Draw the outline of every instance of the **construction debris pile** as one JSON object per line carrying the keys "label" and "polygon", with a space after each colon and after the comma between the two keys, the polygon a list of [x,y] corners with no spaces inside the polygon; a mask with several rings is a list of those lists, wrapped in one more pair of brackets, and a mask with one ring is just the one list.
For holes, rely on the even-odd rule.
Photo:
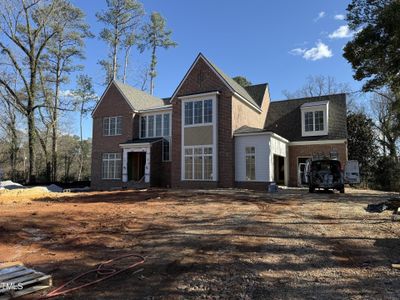
{"label": "construction debris pile", "polygon": [[377,204],[369,204],[366,209],[367,212],[374,213],[381,213],[386,210],[393,211],[392,220],[396,221],[400,220],[400,198],[392,198],[388,200]]}

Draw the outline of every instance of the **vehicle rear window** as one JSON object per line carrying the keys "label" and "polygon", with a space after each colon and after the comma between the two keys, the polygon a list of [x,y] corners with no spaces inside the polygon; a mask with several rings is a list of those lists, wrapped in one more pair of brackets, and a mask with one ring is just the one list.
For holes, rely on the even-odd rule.
{"label": "vehicle rear window", "polygon": [[324,161],[313,161],[311,164],[311,169],[317,171],[329,171],[333,172],[341,170],[340,169],[340,162],[338,161],[331,160],[328,160]]}

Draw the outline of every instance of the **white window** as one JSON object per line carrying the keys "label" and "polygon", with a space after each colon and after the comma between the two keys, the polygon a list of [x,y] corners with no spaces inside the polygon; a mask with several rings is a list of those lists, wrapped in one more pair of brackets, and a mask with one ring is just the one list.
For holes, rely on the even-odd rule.
{"label": "white window", "polygon": [[329,101],[322,101],[318,102],[314,102],[306,103],[301,106],[302,122],[302,136],[314,136],[327,135],[328,131]]}
{"label": "white window", "polygon": [[213,148],[208,146],[204,146],[198,147],[185,147],[184,152],[184,180],[213,180]]}
{"label": "white window", "polygon": [[246,170],[246,180],[254,180],[256,179],[255,172],[255,147],[246,147],[245,150]]}
{"label": "white window", "polygon": [[164,137],[162,144],[162,155],[163,161],[170,161],[171,149],[171,113],[163,113],[148,115],[142,115],[140,119],[140,137],[143,138]]}
{"label": "white window", "polygon": [[110,136],[121,135],[122,133],[122,118],[121,116],[118,116],[114,117],[107,117],[103,118],[103,135],[106,136]]}
{"label": "white window", "polygon": [[213,122],[213,107],[211,98],[206,100],[186,101],[184,103],[184,126],[202,124],[209,124]]}
{"label": "white window", "polygon": [[102,178],[105,179],[121,179],[121,153],[104,153],[102,159]]}

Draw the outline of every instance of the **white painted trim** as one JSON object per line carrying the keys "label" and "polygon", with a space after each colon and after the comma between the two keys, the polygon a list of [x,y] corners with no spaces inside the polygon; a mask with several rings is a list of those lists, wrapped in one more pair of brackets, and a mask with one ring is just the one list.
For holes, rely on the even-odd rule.
{"label": "white painted trim", "polygon": [[[184,151],[185,147],[199,147],[203,146],[212,147],[213,151],[213,156],[212,154],[213,162],[213,180],[200,180],[203,181],[211,181],[215,182],[218,181],[218,135],[217,137],[218,131],[218,107],[217,103],[218,99],[216,92],[215,94],[211,97],[212,103],[213,112],[212,119],[213,123],[206,123],[205,125],[209,126],[213,126],[213,144],[211,145],[184,146],[184,129],[190,127],[196,127],[202,125],[200,124],[195,124],[196,126],[190,126],[184,125],[184,103],[193,101],[190,97],[186,99],[181,101],[181,181],[191,181],[184,178],[184,162],[185,164],[184,157],[185,159]],[[210,100],[210,96],[204,98],[204,100]],[[195,101],[200,99],[195,99]]]}
{"label": "white painted trim", "polygon": [[236,136],[249,136],[264,135],[268,135],[273,137],[281,141],[286,143],[290,143],[289,140],[286,139],[275,133],[268,131],[260,131],[262,132],[257,132],[241,133],[237,133],[233,135]]}
{"label": "white painted trim", "polygon": [[191,99],[200,98],[211,96],[213,96],[213,97],[220,94],[220,92],[219,91],[215,91],[213,92],[200,93],[196,94],[188,95],[178,97],[178,99],[183,100]]}
{"label": "white painted trim", "polygon": [[122,166],[122,181],[127,183],[128,179],[128,165],[127,167],[128,159],[128,153],[131,152],[144,152],[146,153],[145,174],[145,183],[149,183],[150,181],[151,169],[151,152],[150,143],[145,143],[141,144],[124,144],[127,145],[133,145],[130,147],[122,147],[123,149]]}
{"label": "white painted trim", "polygon": [[[329,129],[329,101],[322,101],[324,102],[319,101],[321,102],[311,103],[306,103],[301,106],[301,125],[302,135],[303,137],[316,136],[321,136],[328,135]],[[318,111],[322,111],[323,113],[323,118],[324,130],[316,131],[315,130],[311,131],[305,131],[305,113],[308,112],[312,112],[313,114],[313,130],[315,127],[315,112],[317,112]],[[304,105],[309,105],[307,106]]]}
{"label": "white painted trim", "polygon": [[327,140],[309,141],[299,141],[289,142],[289,146],[306,145],[318,145],[335,144],[339,144],[346,143],[347,141],[347,139],[339,139],[337,140]]}
{"label": "white painted trim", "polygon": [[137,111],[142,114],[149,113],[153,113],[158,111],[163,112],[161,111],[172,110],[172,105],[167,105],[163,106],[155,107],[141,110]]}
{"label": "white painted trim", "polygon": [[126,101],[133,111],[133,112],[137,112],[137,111],[128,100],[124,94],[120,89],[117,84],[116,85],[113,79],[109,84],[106,89],[103,93],[92,112],[91,114],[92,118],[94,114],[98,107],[102,101],[107,92],[112,84],[114,84],[114,85],[117,89],[124,99]]}
{"label": "white painted trim", "polygon": [[124,149],[129,148],[137,148],[149,146],[153,143],[158,141],[153,141],[155,142],[138,143],[131,143],[119,144],[119,148],[120,147]]}

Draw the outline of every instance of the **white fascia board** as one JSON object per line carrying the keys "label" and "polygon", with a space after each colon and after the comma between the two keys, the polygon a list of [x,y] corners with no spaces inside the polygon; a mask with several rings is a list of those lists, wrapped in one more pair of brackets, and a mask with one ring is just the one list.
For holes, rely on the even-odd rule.
{"label": "white fascia board", "polygon": [[135,143],[123,144],[119,144],[119,147],[124,148],[136,148],[145,147],[149,147],[153,142],[152,143],[148,142],[144,142],[146,143]]}
{"label": "white fascia board", "polygon": [[284,138],[279,135],[272,132],[267,131],[263,131],[261,132],[257,132],[241,133],[237,133],[233,135],[236,136],[249,136],[266,135],[271,136],[285,143],[291,143],[286,139]]}
{"label": "white fascia board", "polygon": [[325,140],[303,141],[299,141],[289,142],[289,146],[306,145],[318,145],[335,144],[339,144],[346,143],[347,141],[347,139],[338,139],[336,140]]}
{"label": "white fascia board", "polygon": [[172,105],[164,105],[166,106],[152,107],[154,108],[143,109],[138,111],[138,113],[150,113],[160,111],[172,110]]}
{"label": "white fascia board", "polygon": [[198,98],[202,98],[205,97],[218,95],[220,94],[219,91],[213,91],[215,92],[210,92],[195,94],[187,95],[178,97],[178,99],[183,100]]}

